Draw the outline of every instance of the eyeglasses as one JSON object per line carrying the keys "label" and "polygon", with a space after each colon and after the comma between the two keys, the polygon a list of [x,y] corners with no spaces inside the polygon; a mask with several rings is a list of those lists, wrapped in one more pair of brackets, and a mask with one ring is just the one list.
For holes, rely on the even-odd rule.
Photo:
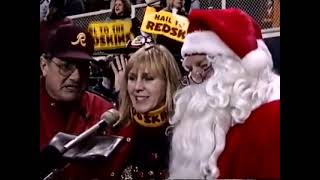
{"label": "eyeglasses", "polygon": [[184,75],[180,81],[180,86],[183,87],[193,84],[201,84],[205,79],[205,77],[201,76],[200,80],[196,80],[192,78],[191,74],[188,75],[185,76]]}
{"label": "eyeglasses", "polygon": [[[208,74],[212,69],[211,62],[207,67],[203,68],[202,72],[200,73],[199,71],[199,76],[201,77],[197,80],[196,80],[192,77],[191,72],[187,75],[182,77],[182,79],[180,81],[181,86],[183,87],[193,84],[201,84],[206,78]],[[205,73],[207,75],[202,75]]]}
{"label": "eyeglasses", "polygon": [[69,76],[77,69],[82,73],[89,73],[89,63],[85,62],[86,63],[77,63],[65,61],[64,63],[60,64],[52,60],[51,62],[53,62],[59,69],[59,73],[63,76]]}

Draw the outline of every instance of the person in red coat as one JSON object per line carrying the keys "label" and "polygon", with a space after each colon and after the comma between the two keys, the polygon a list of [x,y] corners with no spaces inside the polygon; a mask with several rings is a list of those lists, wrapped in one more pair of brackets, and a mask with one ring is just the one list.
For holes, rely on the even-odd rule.
{"label": "person in red coat", "polygon": [[280,76],[272,72],[273,64],[271,54],[262,39],[261,29],[251,17],[239,9],[227,9],[225,10],[193,10],[189,16],[190,25],[181,51],[184,58],[183,65],[190,72],[186,82],[190,85],[177,91],[174,99],[175,105],[175,113],[169,121],[173,128],[171,132],[172,137],[169,169],[170,179],[214,179],[218,178],[229,179],[253,178],[258,179],[280,179]]}
{"label": "person in red coat", "polygon": [[170,51],[163,46],[147,43],[134,53],[133,53],[128,61],[122,58],[117,59],[112,67],[120,84],[120,91],[119,95],[120,105],[119,110],[121,117],[119,121],[112,127],[110,134],[123,137],[122,141],[114,150],[107,160],[100,163],[79,163],[66,171],[71,172],[78,172],[67,178],[72,180],[83,179],[116,180],[123,179],[145,180],[156,179],[166,179],[168,175],[170,136],[167,135],[166,130],[169,124],[168,119],[173,113],[173,95],[180,85],[179,79],[181,78],[179,68]]}
{"label": "person in red coat", "polygon": [[58,28],[56,32],[49,37],[48,46],[43,56],[41,56],[40,67],[42,71],[42,76],[40,79],[40,151],[49,144],[50,140],[59,132],[63,132],[75,135],[78,135],[99,121],[104,112],[112,108],[112,104],[106,101],[100,97],[91,93],[86,90],[89,74],[89,61],[92,60],[93,48],[94,48],[92,36],[87,32],[76,26],[71,25]]}
{"label": "person in red coat", "polygon": [[[46,158],[45,153],[52,140],[57,133],[61,132],[73,135],[78,135],[94,125],[103,118],[103,116],[114,106],[102,98],[90,92],[86,91],[89,75],[89,62],[93,60],[92,55],[94,51],[94,42],[92,36],[81,28],[73,25],[58,27],[56,31],[49,36],[45,52],[40,58],[40,67],[42,74],[40,78],[40,119],[39,123],[40,127],[40,138],[39,142],[40,148],[40,156],[44,158],[41,165],[40,176],[45,177],[50,171],[43,167],[52,162],[45,160],[51,158],[55,154],[50,154]],[[60,169],[62,173],[57,173],[58,179],[72,179],[72,177],[81,173],[76,167],[83,164],[74,163],[70,161],[70,165]],[[91,165],[87,163],[85,167]]]}

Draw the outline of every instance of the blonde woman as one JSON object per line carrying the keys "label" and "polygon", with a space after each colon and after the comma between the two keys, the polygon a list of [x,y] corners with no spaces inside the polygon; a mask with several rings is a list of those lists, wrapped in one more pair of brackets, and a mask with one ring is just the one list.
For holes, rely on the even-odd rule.
{"label": "blonde woman", "polygon": [[124,137],[123,141],[111,155],[109,161],[102,165],[92,166],[85,170],[90,172],[90,179],[94,174],[94,178],[103,179],[137,179],[141,180],[146,179],[163,179],[168,178],[169,138],[166,134],[166,130],[168,126],[168,119],[173,113],[173,97],[180,84],[180,73],[179,68],[170,52],[163,45],[149,45],[147,44],[132,54],[129,60],[122,59],[118,60],[114,66],[118,72],[123,72],[123,78],[120,84],[120,92],[119,96],[120,102],[120,107],[119,109],[121,117],[120,121],[114,126],[112,134]]}

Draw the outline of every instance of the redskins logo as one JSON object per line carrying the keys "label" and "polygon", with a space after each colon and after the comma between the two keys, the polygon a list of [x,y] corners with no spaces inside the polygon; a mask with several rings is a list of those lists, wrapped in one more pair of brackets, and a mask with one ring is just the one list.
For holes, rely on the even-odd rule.
{"label": "redskins logo", "polygon": [[82,32],[77,35],[77,40],[74,42],[71,41],[71,44],[74,45],[78,45],[79,44],[84,47],[86,46],[86,42],[84,41],[86,41],[86,37],[85,33]]}

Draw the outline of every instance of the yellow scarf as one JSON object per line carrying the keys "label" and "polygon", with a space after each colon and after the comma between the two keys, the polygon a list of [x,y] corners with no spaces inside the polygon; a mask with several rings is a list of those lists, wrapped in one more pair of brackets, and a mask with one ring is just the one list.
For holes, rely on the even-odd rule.
{"label": "yellow scarf", "polygon": [[130,114],[133,120],[139,124],[140,125],[145,127],[149,127],[154,128],[159,127],[165,124],[168,120],[168,116],[165,104],[164,106],[161,107],[157,109],[146,113],[142,113],[136,112],[137,111],[133,108],[131,108]]}

